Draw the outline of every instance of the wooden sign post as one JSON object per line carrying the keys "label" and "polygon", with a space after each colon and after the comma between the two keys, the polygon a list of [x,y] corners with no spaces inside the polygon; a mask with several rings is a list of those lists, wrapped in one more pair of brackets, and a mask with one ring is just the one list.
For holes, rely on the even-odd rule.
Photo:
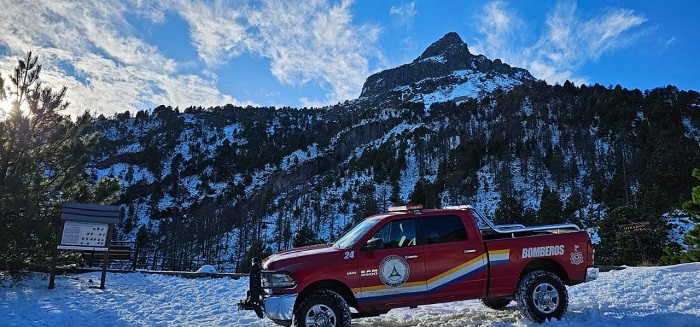
{"label": "wooden sign post", "polygon": [[649,226],[649,221],[645,221],[641,222],[638,222],[624,225],[620,225],[620,228],[623,234],[632,234],[634,235],[639,248],[640,253],[643,261],[646,260],[641,241],[640,234],[641,233],[650,229]]}
{"label": "wooden sign post", "polygon": [[[109,206],[89,204],[71,203],[64,203],[61,212],[61,223],[59,227],[57,238],[59,241],[57,246],[57,250],[91,251],[103,253],[102,271],[101,282],[99,288],[104,289],[109,250],[109,246],[114,227],[120,218],[120,211],[119,206]],[[54,251],[49,288],[53,289],[55,285],[56,262],[57,258],[57,251]]]}

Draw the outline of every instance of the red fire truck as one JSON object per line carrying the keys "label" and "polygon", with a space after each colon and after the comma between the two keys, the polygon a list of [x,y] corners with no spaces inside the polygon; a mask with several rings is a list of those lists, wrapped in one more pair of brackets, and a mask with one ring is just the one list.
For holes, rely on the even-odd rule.
{"label": "red fire truck", "polygon": [[254,310],[260,318],[267,317],[280,325],[311,326],[349,326],[352,318],[380,315],[389,309],[480,298],[487,307],[503,310],[513,299],[528,318],[538,322],[561,317],[568,307],[567,286],[594,280],[598,275],[598,268],[594,267],[594,250],[588,233],[571,224],[563,224],[529,227],[518,224],[496,225],[471,205],[424,210],[420,204],[391,208],[389,212],[368,217],[355,226],[334,243],[292,249],[274,254],[262,260],[254,259],[250,275],[250,287],[247,298],[239,303],[239,310]]}

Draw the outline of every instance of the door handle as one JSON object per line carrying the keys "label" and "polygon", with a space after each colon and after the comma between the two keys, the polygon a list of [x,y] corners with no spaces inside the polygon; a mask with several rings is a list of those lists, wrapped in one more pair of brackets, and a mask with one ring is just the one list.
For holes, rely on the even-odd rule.
{"label": "door handle", "polygon": [[467,254],[474,253],[477,251],[474,249],[466,249],[468,250],[464,250],[464,254]]}
{"label": "door handle", "polygon": [[404,257],[406,258],[404,259],[411,259],[418,258],[418,255],[409,255]]}

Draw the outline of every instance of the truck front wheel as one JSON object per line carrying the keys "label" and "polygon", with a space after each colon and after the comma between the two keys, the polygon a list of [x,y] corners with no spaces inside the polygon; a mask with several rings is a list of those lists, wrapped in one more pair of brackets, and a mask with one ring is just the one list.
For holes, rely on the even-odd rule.
{"label": "truck front wheel", "polygon": [[343,297],[331,290],[319,290],[306,297],[298,307],[293,316],[292,326],[305,327],[351,327],[351,313],[347,304]]}
{"label": "truck front wheel", "polygon": [[541,323],[552,318],[561,318],[568,306],[568,296],[566,288],[564,284],[558,276],[553,273],[546,271],[534,271],[525,275],[519,283],[516,294],[516,300],[520,309],[531,319],[537,322]]}

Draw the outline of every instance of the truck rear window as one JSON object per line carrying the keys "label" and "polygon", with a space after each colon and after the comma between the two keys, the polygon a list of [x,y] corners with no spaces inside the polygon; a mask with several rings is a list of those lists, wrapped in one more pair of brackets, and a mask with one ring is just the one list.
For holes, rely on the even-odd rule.
{"label": "truck rear window", "polygon": [[460,217],[451,215],[449,216],[433,216],[425,217],[422,222],[426,235],[427,244],[443,243],[450,242],[467,240],[468,239],[465,227]]}

